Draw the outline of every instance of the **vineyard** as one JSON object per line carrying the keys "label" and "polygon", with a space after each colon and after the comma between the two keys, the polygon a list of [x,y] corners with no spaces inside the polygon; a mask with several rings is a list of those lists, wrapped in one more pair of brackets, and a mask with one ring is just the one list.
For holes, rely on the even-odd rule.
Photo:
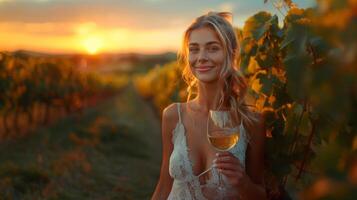
{"label": "vineyard", "polygon": [[[2,51],[0,55],[0,200],[5,199],[149,199],[159,177],[161,153],[160,116],[164,108],[173,102],[186,101],[187,87],[182,78],[182,66],[173,60],[174,54],[150,55],[129,54],[123,57],[110,55],[87,57],[68,55],[38,55],[22,51],[8,52]],[[300,8],[290,0],[263,0],[267,4],[271,4],[278,10],[278,16],[262,10],[247,19],[243,27],[235,27],[240,46],[240,55],[237,62],[248,84],[248,103],[266,116],[265,187],[270,200],[290,199],[323,200],[357,199],[357,24],[357,0],[319,0],[313,8]],[[89,68],[86,62],[96,64]]]}
{"label": "vineyard", "polygon": [[80,71],[80,67],[68,59],[52,57],[36,57],[20,52],[10,53],[4,52],[0,54],[0,113],[2,123],[0,127],[0,140],[8,138],[18,137],[29,132],[30,130],[34,130],[41,125],[48,124],[51,118],[58,117],[59,114],[66,115],[73,113],[80,114],[85,107],[96,104],[99,100],[117,92],[127,84],[128,78],[124,76],[120,77],[116,76],[99,76],[98,74],[91,72]]}
{"label": "vineyard", "polygon": [[[313,8],[301,9],[289,0],[275,6],[284,17],[283,26],[279,26],[279,17],[266,12],[260,12],[247,19],[242,29],[236,28],[236,32],[240,42],[241,51],[239,61],[241,70],[249,83],[249,102],[265,115],[267,128],[266,139],[266,188],[270,199],[357,199],[357,117],[357,43],[357,2],[352,0],[345,0],[317,1],[317,6]],[[163,66],[158,66],[147,74],[138,76],[134,81],[138,92],[147,99],[152,101],[159,113],[173,101],[186,101],[185,83],[181,79],[181,67],[174,62]],[[264,3],[272,3],[267,0]]]}
{"label": "vineyard", "polygon": [[157,110],[161,111],[168,105],[172,102],[178,101],[179,99],[183,99],[185,95],[184,84],[181,79],[180,66],[175,62],[171,62],[161,66],[158,65],[147,73],[143,75],[137,75],[133,77],[133,82],[136,89],[141,96],[146,99],[152,101]]}

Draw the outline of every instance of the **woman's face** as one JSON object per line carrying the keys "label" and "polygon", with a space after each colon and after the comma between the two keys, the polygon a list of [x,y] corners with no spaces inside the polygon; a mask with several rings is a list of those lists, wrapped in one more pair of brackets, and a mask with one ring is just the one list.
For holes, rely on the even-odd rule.
{"label": "woman's face", "polygon": [[201,27],[203,28],[196,29],[192,31],[189,37],[189,60],[190,68],[193,74],[199,81],[209,83],[219,80],[219,75],[224,62],[225,57],[224,53],[223,46],[217,35],[215,31],[208,27]]}

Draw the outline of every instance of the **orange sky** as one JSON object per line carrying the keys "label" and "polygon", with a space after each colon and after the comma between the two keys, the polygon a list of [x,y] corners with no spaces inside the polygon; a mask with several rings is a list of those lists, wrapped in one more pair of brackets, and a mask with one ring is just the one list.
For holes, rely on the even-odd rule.
{"label": "orange sky", "polygon": [[[247,18],[259,11],[265,10],[275,14],[279,12],[270,4],[264,4],[262,0],[255,0],[251,1],[243,0],[143,0],[128,1],[119,0],[0,0],[0,51],[5,50],[11,51],[21,49],[54,53],[92,53],[108,52],[112,53],[119,52],[157,53],[167,51],[177,51],[181,43],[182,34],[187,26],[191,23],[194,18],[211,10],[216,11],[228,11],[233,13],[233,22],[234,26],[242,27]],[[311,6],[313,0],[294,0],[302,7]]]}
{"label": "orange sky", "polygon": [[[47,52],[82,52],[86,53],[109,52],[133,52],[154,53],[166,51],[175,51],[180,43],[181,34],[183,30],[182,27],[176,28],[134,31],[128,28],[109,27],[105,28],[99,26],[94,22],[87,22],[83,23],[0,23],[0,40],[1,48],[10,50],[23,49],[28,49]],[[63,30],[69,34],[62,34]]]}

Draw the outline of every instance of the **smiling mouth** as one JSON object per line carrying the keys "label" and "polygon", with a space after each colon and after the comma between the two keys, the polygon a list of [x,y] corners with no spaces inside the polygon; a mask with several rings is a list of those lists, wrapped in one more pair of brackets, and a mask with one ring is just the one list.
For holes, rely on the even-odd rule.
{"label": "smiling mouth", "polygon": [[212,69],[214,67],[208,66],[203,66],[199,67],[194,68],[199,72],[206,72]]}

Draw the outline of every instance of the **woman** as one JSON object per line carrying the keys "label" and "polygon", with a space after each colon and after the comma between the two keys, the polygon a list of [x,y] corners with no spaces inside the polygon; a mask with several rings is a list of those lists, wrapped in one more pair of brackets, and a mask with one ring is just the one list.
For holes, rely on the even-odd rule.
{"label": "woman", "polygon": [[[163,150],[160,177],[154,193],[152,199],[213,199],[217,197],[205,195],[201,181],[198,175],[213,165],[212,173],[217,170],[221,173],[229,188],[230,196],[225,199],[266,199],[263,177],[264,165],[263,161],[265,129],[263,119],[260,115],[249,110],[244,102],[246,86],[235,64],[239,51],[236,35],[230,21],[231,13],[222,13],[210,12],[207,14],[199,17],[189,26],[184,35],[182,49],[180,53],[180,61],[185,67],[183,71],[183,78],[187,82],[189,95],[186,103],[174,103],[164,109],[162,121],[162,134]],[[209,110],[218,107],[228,107],[236,110],[240,119],[242,128],[239,142],[228,152],[219,153],[213,149],[206,139],[207,121]],[[194,99],[190,99],[192,92],[197,93]]]}

